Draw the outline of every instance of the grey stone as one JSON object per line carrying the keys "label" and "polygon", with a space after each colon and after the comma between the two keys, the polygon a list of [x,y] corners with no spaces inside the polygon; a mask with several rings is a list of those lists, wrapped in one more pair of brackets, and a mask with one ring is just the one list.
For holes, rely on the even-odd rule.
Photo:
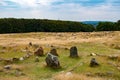
{"label": "grey stone", "polygon": [[10,70],[11,69],[11,65],[8,65],[4,66],[4,69]]}
{"label": "grey stone", "polygon": [[58,57],[50,53],[48,53],[46,59],[45,60],[47,64],[47,66],[54,68],[59,68],[60,67],[60,63],[59,62]]}
{"label": "grey stone", "polygon": [[97,62],[95,58],[92,58],[90,62],[90,67],[100,66],[99,65],[99,63]]}

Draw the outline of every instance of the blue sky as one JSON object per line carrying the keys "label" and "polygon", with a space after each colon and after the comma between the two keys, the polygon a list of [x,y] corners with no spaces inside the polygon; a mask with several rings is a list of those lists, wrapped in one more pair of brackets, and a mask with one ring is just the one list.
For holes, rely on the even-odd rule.
{"label": "blue sky", "polygon": [[104,21],[116,21],[120,19],[120,0],[0,0],[0,18],[7,18],[11,17],[18,18],[34,18],[47,19],[64,20],[81,21],[87,21],[91,20]]}

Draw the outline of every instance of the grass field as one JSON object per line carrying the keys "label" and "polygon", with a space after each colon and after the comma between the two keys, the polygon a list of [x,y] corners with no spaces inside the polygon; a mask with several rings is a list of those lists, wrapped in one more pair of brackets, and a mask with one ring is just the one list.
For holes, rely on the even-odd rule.
{"label": "grass field", "polygon": [[[18,61],[11,64],[12,68],[11,70],[4,70],[3,68],[6,64],[5,65],[4,61],[0,61],[0,80],[119,80],[120,78],[120,32],[118,31],[116,32],[89,32],[83,33],[85,32],[73,33],[43,33],[45,32],[37,33],[32,33],[12,34],[0,34],[0,60],[1,58],[5,59],[9,59],[15,57],[19,58],[23,56],[28,52],[26,52],[26,48],[27,46],[27,50],[31,51],[32,55],[36,49],[35,45],[43,46],[44,50],[44,54],[45,54],[50,51],[52,45],[56,48],[59,55],[59,57],[61,68],[59,69],[54,69],[47,67],[46,68],[45,57],[47,56],[39,57],[40,62],[35,62],[35,56],[33,55],[29,58],[23,61]],[[69,50],[71,46],[76,46],[78,50],[79,56],[79,58],[70,58],[69,55]],[[89,67],[90,60],[94,57],[99,62],[100,66],[93,68]],[[117,55],[118,57],[117,59],[113,60],[108,58],[109,55]],[[20,69],[20,72],[24,73],[24,75],[16,75],[16,69]],[[90,56],[91,52],[92,53],[99,54],[95,56]],[[29,46],[29,42],[32,42],[33,46]]]}

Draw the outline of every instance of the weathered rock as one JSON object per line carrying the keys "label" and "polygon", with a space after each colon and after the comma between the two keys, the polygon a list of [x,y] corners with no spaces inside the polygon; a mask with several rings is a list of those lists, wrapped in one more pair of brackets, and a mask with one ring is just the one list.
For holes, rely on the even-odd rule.
{"label": "weathered rock", "polygon": [[70,57],[78,57],[78,52],[76,46],[74,46],[70,48]]}
{"label": "weathered rock", "polygon": [[35,62],[39,62],[39,58],[37,56],[35,59]]}
{"label": "weathered rock", "polygon": [[54,68],[59,68],[60,67],[60,63],[59,62],[58,57],[50,53],[48,53],[46,59],[45,60],[47,64],[47,66]]}
{"label": "weathered rock", "polygon": [[21,61],[25,60],[24,57],[20,57],[19,60]]}
{"label": "weathered rock", "polygon": [[50,50],[50,53],[56,56],[58,56],[57,50],[54,48]]}
{"label": "weathered rock", "polygon": [[11,65],[8,65],[4,66],[4,69],[10,70],[11,69]]}
{"label": "weathered rock", "polygon": [[118,59],[118,55],[109,55],[108,58],[112,60],[117,60]]}
{"label": "weathered rock", "polygon": [[95,53],[91,53],[90,56],[96,56],[96,54]]}
{"label": "weathered rock", "polygon": [[94,59],[96,58],[92,58],[90,62],[90,67],[92,67],[99,66],[98,62]]}
{"label": "weathered rock", "polygon": [[34,55],[39,56],[43,56],[44,55],[44,51],[42,47],[39,47],[34,53]]}
{"label": "weathered rock", "polygon": [[19,58],[12,58],[13,63],[14,62],[19,61]]}

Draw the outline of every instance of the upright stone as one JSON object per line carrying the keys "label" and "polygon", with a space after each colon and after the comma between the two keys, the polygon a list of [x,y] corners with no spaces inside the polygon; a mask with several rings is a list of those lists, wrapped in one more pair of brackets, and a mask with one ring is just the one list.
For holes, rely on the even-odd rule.
{"label": "upright stone", "polygon": [[60,63],[59,62],[58,57],[50,53],[48,53],[46,59],[45,60],[48,67],[57,68],[61,67],[60,66]]}
{"label": "upright stone", "polygon": [[50,50],[50,53],[56,56],[58,56],[57,50],[54,48]]}
{"label": "upright stone", "polygon": [[43,56],[44,55],[44,51],[42,47],[39,47],[34,53],[34,55],[39,56]]}
{"label": "upright stone", "polygon": [[78,57],[78,52],[76,46],[74,46],[70,48],[70,57]]}

